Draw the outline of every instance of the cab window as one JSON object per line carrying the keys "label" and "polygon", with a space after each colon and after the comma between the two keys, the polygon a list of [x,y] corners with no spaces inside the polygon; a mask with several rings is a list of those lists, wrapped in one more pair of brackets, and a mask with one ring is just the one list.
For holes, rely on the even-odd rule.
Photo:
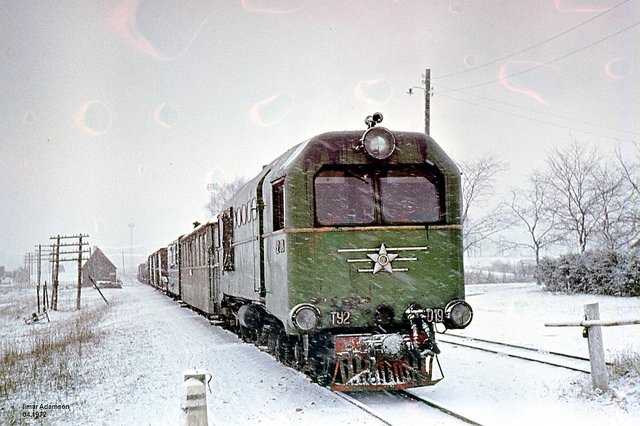
{"label": "cab window", "polygon": [[425,223],[440,221],[440,199],[436,185],[426,174],[417,172],[401,172],[391,171],[385,176],[381,176],[379,180],[380,184],[380,192],[382,220],[386,223]]}
{"label": "cab window", "polygon": [[326,170],[320,172],[314,180],[316,217],[319,224],[327,226],[338,225],[369,224],[375,222],[375,205],[373,181],[369,174],[346,170]]}
{"label": "cab window", "polygon": [[381,225],[426,224],[440,222],[443,216],[443,177],[435,167],[425,166],[408,167],[391,166],[387,168],[361,167],[323,168],[316,176],[314,182],[316,224],[320,226]]}

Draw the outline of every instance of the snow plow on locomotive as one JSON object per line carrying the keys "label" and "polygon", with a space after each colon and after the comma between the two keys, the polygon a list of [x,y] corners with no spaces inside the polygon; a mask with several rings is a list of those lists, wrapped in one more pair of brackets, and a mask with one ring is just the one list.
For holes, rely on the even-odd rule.
{"label": "snow plow on locomotive", "polygon": [[443,377],[438,360],[437,328],[465,328],[472,320],[472,309],[464,300],[460,182],[459,169],[434,140],[422,133],[396,132],[377,126],[383,117],[377,113],[367,118],[368,130],[323,133],[296,146],[264,168],[234,196],[217,219],[180,238],[180,289],[183,301],[234,329],[247,340],[266,347],[278,360],[300,369],[332,389],[345,391],[399,389],[436,384]]}

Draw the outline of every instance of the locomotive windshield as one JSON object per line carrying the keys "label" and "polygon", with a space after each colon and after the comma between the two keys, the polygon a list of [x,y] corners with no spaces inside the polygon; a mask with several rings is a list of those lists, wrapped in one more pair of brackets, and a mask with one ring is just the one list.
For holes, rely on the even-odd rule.
{"label": "locomotive windshield", "polygon": [[316,221],[320,226],[353,225],[411,224],[423,224],[439,222],[442,216],[441,184],[443,180],[433,171],[425,168],[397,169],[392,168],[385,170],[361,168],[349,168],[323,169],[316,175],[314,183],[315,193]]}
{"label": "locomotive windshield", "polygon": [[375,209],[373,180],[369,175],[349,170],[324,170],[315,179],[316,214],[319,223],[323,225],[352,224],[373,224],[375,220]]}

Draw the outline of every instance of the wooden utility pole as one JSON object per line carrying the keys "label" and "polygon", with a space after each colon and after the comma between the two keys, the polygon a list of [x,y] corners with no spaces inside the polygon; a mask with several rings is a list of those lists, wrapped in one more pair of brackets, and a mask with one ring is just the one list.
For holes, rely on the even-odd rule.
{"label": "wooden utility pole", "polygon": [[[130,245],[129,256],[130,254],[129,263],[129,270],[132,271],[134,270],[133,257],[133,230],[135,226],[134,222],[127,224],[130,229]],[[124,273],[124,267],[123,269],[123,275]]]}
{"label": "wooden utility pole", "polygon": [[46,311],[47,311],[48,305],[48,296],[47,281],[45,280],[43,288],[43,310]]}
{"label": "wooden utility pole", "polygon": [[33,264],[36,260],[36,253],[27,252],[24,256],[25,271],[27,275],[27,283],[30,284],[32,283],[31,279],[33,272]]}
{"label": "wooden utility pole", "polygon": [[51,301],[50,306],[53,310],[57,310],[58,289],[59,281],[58,281],[60,257],[59,256],[60,237],[59,235],[56,237],[51,237],[50,240],[55,238],[56,242],[52,247],[52,259],[53,263],[52,272],[52,284]]}
{"label": "wooden utility pole", "polygon": [[[40,313],[41,311],[41,306],[44,311],[46,311],[47,306],[46,283],[45,286],[45,290],[41,298],[42,280],[42,260],[43,256],[42,245],[38,244],[35,248],[36,248],[35,256],[36,268],[36,285],[37,307],[37,312]],[[45,255],[49,255],[52,253],[47,253],[45,250]]]}
{"label": "wooden utility pole", "polygon": [[40,313],[40,296],[41,274],[41,256],[42,252],[40,244],[36,247],[38,248],[37,255],[37,279],[36,283],[37,303],[37,312]]}
{"label": "wooden utility pole", "polygon": [[425,109],[424,113],[425,127],[425,134],[430,136],[430,106],[431,88],[431,84],[430,69],[426,69],[424,74],[422,83],[424,84],[424,87],[415,86],[408,88],[407,94],[411,95],[415,94],[414,93],[413,89],[417,89],[424,90],[425,94]]}
{"label": "wooden utility pole", "polygon": [[[81,290],[82,278],[82,267],[83,253],[88,253],[90,249],[84,249],[84,245],[88,245],[88,241],[82,241],[90,235],[81,234],[70,236],[58,236],[49,238],[56,241],[52,248],[54,263],[53,272],[54,276],[53,280],[52,299],[51,308],[57,311],[58,289],[59,284],[58,279],[59,262],[77,262],[78,266],[78,281],[77,286],[76,309],[80,309]],[[60,251],[60,247],[77,247],[77,251]],[[70,242],[60,243],[60,240],[73,240],[76,239],[79,241],[75,242]],[[59,258],[62,254],[63,258]]]}
{"label": "wooden utility pole", "polygon": [[430,106],[431,86],[430,69],[426,69],[425,72],[424,85],[425,83],[425,134],[430,136]]}
{"label": "wooden utility pole", "polygon": [[78,271],[77,269],[78,277],[77,288],[76,305],[76,309],[80,311],[81,305],[81,293],[82,271],[82,246],[83,242],[82,241],[83,237],[80,233],[78,243]]}

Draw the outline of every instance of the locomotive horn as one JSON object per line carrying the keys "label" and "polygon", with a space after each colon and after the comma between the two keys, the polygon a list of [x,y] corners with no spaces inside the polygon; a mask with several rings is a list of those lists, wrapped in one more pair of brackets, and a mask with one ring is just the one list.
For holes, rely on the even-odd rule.
{"label": "locomotive horn", "polygon": [[382,122],[383,120],[383,116],[380,112],[376,112],[372,115],[370,115],[365,118],[365,124],[370,128],[374,127],[377,124]]}

